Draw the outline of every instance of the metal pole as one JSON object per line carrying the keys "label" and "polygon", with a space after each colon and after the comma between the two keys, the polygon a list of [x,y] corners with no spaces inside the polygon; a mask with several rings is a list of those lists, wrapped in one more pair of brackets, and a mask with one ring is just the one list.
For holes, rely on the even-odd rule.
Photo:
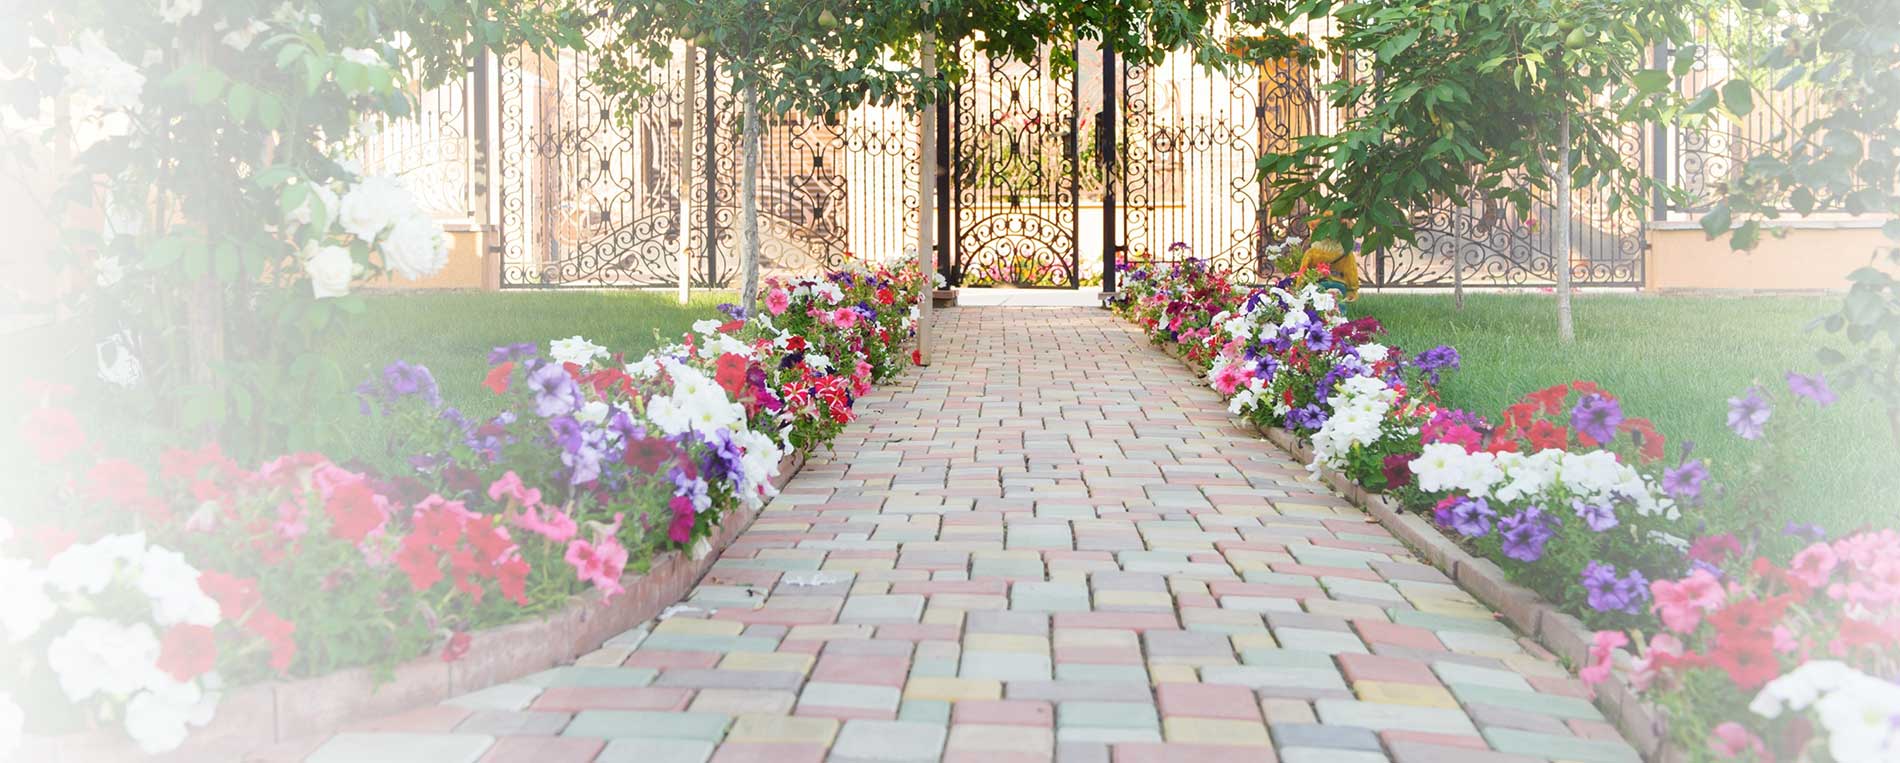
{"label": "metal pole", "polygon": [[678,302],[684,306],[689,300],[690,273],[691,269],[690,248],[692,209],[690,198],[694,177],[694,142],[697,112],[692,102],[697,82],[697,47],[689,41],[685,46],[683,100],[682,104],[683,122],[681,130],[678,203],[676,223],[678,267]]}
{"label": "metal pole", "polygon": [[718,205],[717,164],[717,136],[716,89],[717,79],[713,52],[709,50],[705,56],[704,71],[705,124],[703,130],[704,169],[706,188],[706,259],[705,274],[707,287],[716,288],[720,285],[717,274],[718,236],[716,212]]}
{"label": "metal pole", "polygon": [[[937,110],[927,98],[919,107],[919,160],[922,164],[918,176],[918,227],[916,253],[923,282],[916,327],[919,364],[927,366],[932,362],[931,328],[936,268],[934,252],[935,240],[933,225],[936,216],[934,192],[937,168],[936,129]],[[927,83],[937,79],[936,40],[933,32],[925,31],[921,47],[923,75]]]}
{"label": "metal pole", "polygon": [[498,100],[490,97],[500,56],[484,51],[476,56],[467,111],[471,136],[468,159],[470,168],[469,205],[474,224],[478,256],[482,258],[482,288],[491,291],[500,290],[501,264],[491,200],[496,174],[493,164],[496,160],[490,119]]}

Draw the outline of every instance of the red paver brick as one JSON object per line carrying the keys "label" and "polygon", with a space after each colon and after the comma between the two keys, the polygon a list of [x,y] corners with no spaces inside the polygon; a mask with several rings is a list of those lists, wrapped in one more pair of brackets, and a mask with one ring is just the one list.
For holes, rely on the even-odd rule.
{"label": "red paver brick", "polygon": [[1430,630],[1414,626],[1409,626],[1377,620],[1357,619],[1352,621],[1353,626],[1363,640],[1370,644],[1387,644],[1408,648],[1435,651],[1446,651],[1445,647]]}
{"label": "red paver brick", "polygon": [[1112,763],[1273,763],[1278,759],[1270,748],[1262,746],[1192,744],[1167,744],[1151,742],[1136,743],[1119,743],[1111,746]]}
{"label": "red paver brick", "polygon": [[911,661],[909,657],[836,654],[826,653],[820,656],[811,673],[810,680],[820,682],[875,685],[902,688],[908,675]]}

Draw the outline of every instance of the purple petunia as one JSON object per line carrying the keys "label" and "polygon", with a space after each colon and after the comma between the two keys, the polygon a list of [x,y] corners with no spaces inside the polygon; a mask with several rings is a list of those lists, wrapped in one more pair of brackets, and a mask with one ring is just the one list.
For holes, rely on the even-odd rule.
{"label": "purple petunia", "polygon": [[527,384],[534,397],[536,414],[544,419],[571,413],[581,405],[581,393],[573,379],[561,365],[549,363],[534,369],[528,377]]}
{"label": "purple petunia", "polygon": [[508,345],[495,347],[488,354],[488,363],[492,366],[532,356],[535,352],[535,345],[528,343],[517,343]]}
{"label": "purple petunia", "polygon": [[1833,404],[1838,398],[1828,385],[1822,374],[1804,375],[1791,371],[1786,374],[1786,381],[1791,391],[1796,395],[1810,400],[1823,407]]}
{"label": "purple petunia", "polygon": [[1665,469],[1662,481],[1662,485],[1666,493],[1677,500],[1692,504],[1700,501],[1703,484],[1709,478],[1709,472],[1704,462],[1699,459],[1688,459],[1677,466]]}
{"label": "purple petunia", "polygon": [[1507,557],[1526,562],[1535,562],[1542,558],[1545,544],[1555,534],[1552,525],[1555,521],[1540,507],[1532,506],[1500,521],[1499,527],[1502,538],[1502,551]]}
{"label": "purple petunia", "polygon": [[1614,564],[1592,561],[1586,565],[1581,575],[1581,583],[1587,593],[1587,603],[1594,610],[1600,612],[1622,612],[1635,615],[1648,598],[1648,581],[1638,570],[1632,570],[1625,576],[1619,576]]}
{"label": "purple petunia", "polygon": [[1619,522],[1614,506],[1607,503],[1593,503],[1580,498],[1573,499],[1572,506],[1575,513],[1592,531],[1600,533],[1615,527]]}
{"label": "purple petunia", "polygon": [[1328,415],[1316,404],[1309,403],[1303,407],[1289,411],[1285,417],[1286,423],[1292,428],[1304,430],[1317,430],[1323,426],[1328,419]]}
{"label": "purple petunia", "polygon": [[1826,529],[1817,524],[1788,521],[1784,526],[1781,534],[1817,541],[1824,540],[1828,537]]}
{"label": "purple petunia", "polygon": [[1433,386],[1440,384],[1440,373],[1445,370],[1456,370],[1460,367],[1461,357],[1455,348],[1447,345],[1440,345],[1418,354],[1412,361],[1412,366],[1425,374]]}
{"label": "purple petunia", "polygon": [[1620,406],[1614,399],[1598,394],[1588,394],[1580,398],[1572,410],[1570,420],[1572,428],[1601,444],[1608,444],[1615,440],[1618,426],[1624,418]]}
{"label": "purple petunia", "polygon": [[1762,438],[1764,426],[1772,414],[1772,410],[1767,402],[1762,396],[1759,387],[1751,387],[1742,396],[1729,398],[1728,427],[1744,440],[1755,440]]}
{"label": "purple petunia", "polygon": [[1450,506],[1448,513],[1451,527],[1461,535],[1468,538],[1482,536],[1490,531],[1492,521],[1498,516],[1485,499],[1465,497],[1459,499]]}

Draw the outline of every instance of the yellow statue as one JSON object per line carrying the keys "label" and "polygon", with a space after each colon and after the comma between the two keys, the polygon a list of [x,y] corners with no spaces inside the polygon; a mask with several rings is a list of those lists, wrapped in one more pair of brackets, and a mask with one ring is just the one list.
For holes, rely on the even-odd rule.
{"label": "yellow statue", "polygon": [[1345,250],[1339,243],[1331,241],[1314,241],[1307,249],[1298,269],[1303,273],[1310,270],[1318,270],[1320,287],[1339,291],[1347,301],[1356,300],[1360,284],[1358,264],[1354,254]]}

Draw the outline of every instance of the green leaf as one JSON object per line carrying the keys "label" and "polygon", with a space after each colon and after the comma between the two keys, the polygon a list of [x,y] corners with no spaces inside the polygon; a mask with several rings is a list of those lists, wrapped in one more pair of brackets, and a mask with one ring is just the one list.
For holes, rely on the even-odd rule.
{"label": "green leaf", "polygon": [[1843,314],[1851,324],[1861,326],[1871,326],[1878,322],[1887,311],[1877,292],[1863,288],[1854,288],[1849,291],[1843,307]]}
{"label": "green leaf", "polygon": [[1731,222],[1731,212],[1727,202],[1722,202],[1715,205],[1703,215],[1699,223],[1709,239],[1717,238],[1729,231]]}
{"label": "green leaf", "polygon": [[227,96],[227,106],[230,114],[235,121],[242,122],[246,121],[249,117],[255,101],[256,91],[249,86],[241,83],[234,83]]}
{"label": "green leaf", "polygon": [[1631,80],[1642,94],[1652,94],[1662,92],[1668,89],[1673,80],[1669,73],[1659,70],[1647,69],[1636,73]]}
{"label": "green leaf", "polygon": [[1728,111],[1737,116],[1748,115],[1753,109],[1752,89],[1747,81],[1739,79],[1731,79],[1721,87],[1723,105]]}
{"label": "green leaf", "polygon": [[1720,93],[1712,86],[1704,89],[1695,96],[1684,109],[1684,113],[1690,115],[1706,113],[1719,104]]}

